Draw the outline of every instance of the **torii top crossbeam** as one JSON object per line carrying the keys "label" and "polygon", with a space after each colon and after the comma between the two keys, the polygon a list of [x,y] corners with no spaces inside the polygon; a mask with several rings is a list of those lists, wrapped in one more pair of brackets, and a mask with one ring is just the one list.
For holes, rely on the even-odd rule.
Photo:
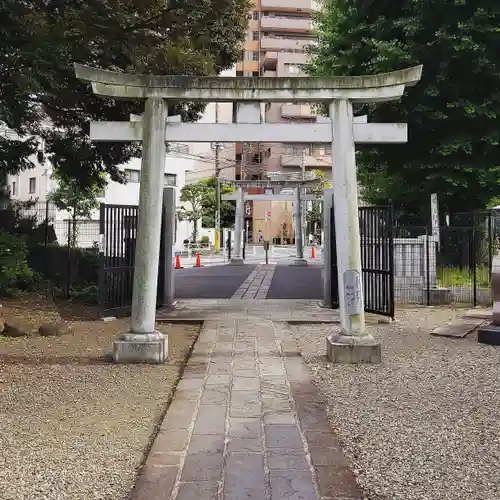
{"label": "torii top crossbeam", "polygon": [[126,74],[75,64],[76,78],[91,82],[95,94],[110,97],[129,99],[156,97],[168,100],[219,102],[250,101],[295,102],[322,102],[334,99],[347,99],[358,102],[379,102],[397,99],[403,95],[405,86],[415,85],[421,79],[422,65],[385,74],[341,77],[208,77],[186,76],[165,76]]}

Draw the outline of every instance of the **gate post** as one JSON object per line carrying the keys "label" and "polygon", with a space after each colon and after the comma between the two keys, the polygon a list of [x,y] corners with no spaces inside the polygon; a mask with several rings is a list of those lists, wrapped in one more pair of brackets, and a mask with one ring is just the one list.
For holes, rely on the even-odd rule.
{"label": "gate post", "polygon": [[164,254],[161,256],[163,260],[163,289],[161,292],[163,295],[163,306],[167,307],[171,307],[175,306],[174,265],[174,254],[173,250],[174,246],[175,218],[175,189],[172,187],[165,187],[163,191],[163,204],[164,230],[163,234],[164,242]]}
{"label": "gate post", "polygon": [[323,245],[323,269],[322,273],[323,281],[323,307],[327,308],[331,308],[332,297],[331,293],[332,275],[331,255],[332,249],[332,230],[331,209],[333,205],[333,188],[324,189],[323,204]]}

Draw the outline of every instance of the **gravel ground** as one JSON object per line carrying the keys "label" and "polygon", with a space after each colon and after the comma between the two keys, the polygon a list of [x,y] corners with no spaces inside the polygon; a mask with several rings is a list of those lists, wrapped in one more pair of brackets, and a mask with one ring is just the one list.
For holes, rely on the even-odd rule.
{"label": "gravel ground", "polygon": [[416,310],[405,310],[399,313],[395,323],[382,325],[371,325],[370,330],[382,343],[383,364],[378,366],[329,365],[323,356],[325,349],[325,338],[332,327],[325,325],[293,327],[296,338],[308,363],[313,379],[325,400],[330,420],[340,437],[360,484],[370,499],[399,500],[500,500],[500,348],[477,344],[475,333],[461,340],[428,335],[432,329],[458,317],[461,312],[452,310],[423,308]]}
{"label": "gravel ground", "polygon": [[[160,329],[169,335],[170,360],[163,366],[114,365],[104,362],[102,358],[109,353],[113,336],[126,328],[126,321],[119,320],[111,323],[85,321],[72,323],[73,334],[60,337],[9,339],[0,336],[0,500],[126,500],[133,485],[136,473],[169,401],[183,362],[198,333],[197,326],[160,325]],[[33,326],[41,319],[56,315],[53,311],[27,310],[26,304],[13,308],[4,303],[0,314],[7,318],[14,316],[23,318]]]}

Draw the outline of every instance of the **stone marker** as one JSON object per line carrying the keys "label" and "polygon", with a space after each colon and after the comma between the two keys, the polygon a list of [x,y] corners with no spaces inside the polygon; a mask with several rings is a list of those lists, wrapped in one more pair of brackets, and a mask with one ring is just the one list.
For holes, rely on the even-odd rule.
{"label": "stone marker", "polygon": [[483,326],[478,329],[478,342],[491,345],[500,345],[500,254],[498,253],[494,256],[492,264],[491,290],[493,301],[492,322]]}

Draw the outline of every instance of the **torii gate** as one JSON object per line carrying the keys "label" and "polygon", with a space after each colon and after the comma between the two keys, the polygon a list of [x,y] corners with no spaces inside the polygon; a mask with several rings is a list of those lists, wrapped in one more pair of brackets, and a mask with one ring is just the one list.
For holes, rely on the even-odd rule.
{"label": "torii gate", "polygon": [[[75,64],[76,77],[91,82],[94,94],[121,99],[145,99],[145,111],[142,121],[91,123],[91,139],[103,141],[143,141],[137,242],[134,275],[131,332],[124,334],[114,345],[114,360],[118,362],[164,362],[167,355],[167,338],[155,330],[155,313],[161,225],[161,212],[165,154],[165,141],[180,142],[268,142],[273,143],[332,142],[332,169],[336,233],[341,332],[328,338],[328,353],[334,361],[380,361],[380,347],[366,331],[364,315],[355,154],[355,143],[407,142],[407,124],[386,124],[354,123],[352,103],[382,102],[400,99],[406,86],[414,85],[421,79],[422,65],[390,73],[370,76],[320,78],[316,77],[208,77],[123,74]],[[184,124],[167,122],[167,103],[173,101],[237,102],[237,124]],[[261,124],[260,106],[262,102],[328,103],[331,123],[299,124]]]}

